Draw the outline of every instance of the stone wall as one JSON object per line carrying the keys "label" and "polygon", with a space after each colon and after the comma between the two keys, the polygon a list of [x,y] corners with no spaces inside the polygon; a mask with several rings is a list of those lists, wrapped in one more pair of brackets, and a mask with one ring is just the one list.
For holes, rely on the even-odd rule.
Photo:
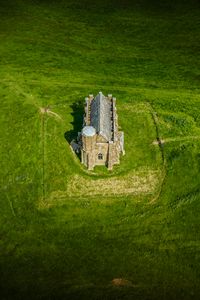
{"label": "stone wall", "polygon": [[[107,99],[111,102],[108,110],[106,106],[101,103],[101,105],[97,110],[96,107],[91,107],[91,104],[94,98],[93,95],[89,95],[86,99],[84,123],[84,126],[90,126],[96,129],[97,134],[93,136],[86,136],[82,135],[82,142],[81,159],[83,164],[91,171],[96,165],[105,165],[111,170],[114,164],[119,164],[120,160],[120,153],[124,154],[123,137],[123,132],[118,132],[118,119],[116,105],[116,98],[112,97],[112,95],[108,95]],[[105,113],[110,119],[109,127],[104,120]],[[95,118],[99,111],[98,109],[100,109],[99,119],[100,125],[95,123],[97,120]],[[108,126],[110,131],[108,135]],[[95,121],[93,124],[91,120]],[[102,124],[104,125],[102,129]]]}

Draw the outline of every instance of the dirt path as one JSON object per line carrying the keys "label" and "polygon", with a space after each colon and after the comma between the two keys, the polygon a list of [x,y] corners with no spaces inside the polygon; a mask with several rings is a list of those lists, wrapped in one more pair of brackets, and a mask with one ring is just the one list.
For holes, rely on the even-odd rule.
{"label": "dirt path", "polygon": [[62,117],[56,113],[51,111],[49,107],[40,107],[40,112],[43,114],[47,113],[48,114],[52,115],[61,120],[62,120]]}
{"label": "dirt path", "polygon": [[[175,137],[163,139],[160,140],[160,143],[163,144],[171,142],[183,141],[192,140],[200,140],[200,136],[186,136],[184,137]],[[154,145],[158,145],[159,143],[159,141],[157,140],[155,140],[151,143]]]}

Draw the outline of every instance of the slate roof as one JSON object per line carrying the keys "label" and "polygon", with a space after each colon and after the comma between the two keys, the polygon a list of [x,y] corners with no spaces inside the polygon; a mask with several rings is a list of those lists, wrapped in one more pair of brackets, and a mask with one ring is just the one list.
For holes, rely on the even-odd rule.
{"label": "slate roof", "polygon": [[90,121],[90,125],[94,127],[95,128],[97,133],[101,135],[108,141],[112,140],[112,135],[111,116],[111,101],[100,92],[99,93],[92,101],[91,104]]}

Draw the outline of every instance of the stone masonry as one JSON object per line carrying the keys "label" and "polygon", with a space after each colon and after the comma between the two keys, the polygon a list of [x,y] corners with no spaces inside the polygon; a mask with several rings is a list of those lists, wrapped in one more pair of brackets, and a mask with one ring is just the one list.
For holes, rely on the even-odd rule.
{"label": "stone masonry", "polygon": [[99,165],[106,165],[110,171],[111,169],[112,171],[113,165],[120,163],[120,153],[125,154],[124,147],[124,134],[122,131],[118,131],[118,119],[116,109],[116,99],[110,95],[106,97],[100,92],[95,98],[91,95],[85,99],[85,112],[82,133],[81,131],[80,138],[81,161],[89,170],[93,170],[94,166]]}

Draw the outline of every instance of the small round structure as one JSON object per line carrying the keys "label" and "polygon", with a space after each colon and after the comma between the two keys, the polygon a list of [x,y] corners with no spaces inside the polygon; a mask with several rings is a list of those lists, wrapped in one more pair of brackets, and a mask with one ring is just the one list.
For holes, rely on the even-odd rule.
{"label": "small round structure", "polygon": [[96,133],[96,131],[94,127],[92,126],[85,126],[82,130],[82,135],[86,136],[87,137],[91,137],[95,135]]}

